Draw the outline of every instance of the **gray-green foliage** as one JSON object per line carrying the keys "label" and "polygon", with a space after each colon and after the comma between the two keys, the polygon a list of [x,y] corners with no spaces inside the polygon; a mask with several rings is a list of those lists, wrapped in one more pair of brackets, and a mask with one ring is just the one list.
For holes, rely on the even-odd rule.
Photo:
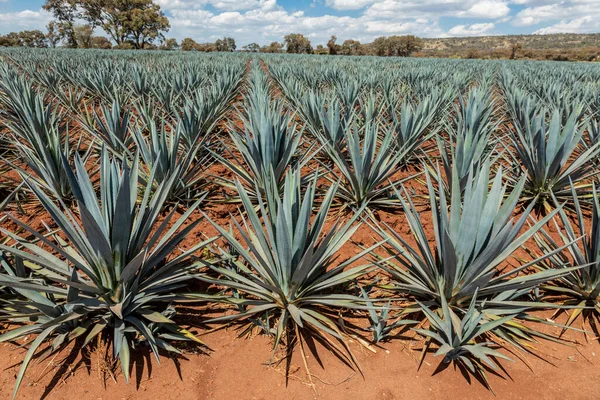
{"label": "gray-green foliage", "polygon": [[[460,181],[457,175],[453,175],[451,197],[448,202],[444,190],[439,191],[439,201],[428,172],[427,178],[435,238],[432,250],[420,215],[410,198],[403,198],[399,194],[410,230],[416,241],[416,245],[409,244],[405,238],[388,225],[379,233],[387,242],[387,257],[375,262],[393,277],[392,290],[404,294],[415,303],[403,309],[403,314],[413,319],[424,314],[431,321],[430,312],[440,312],[446,303],[459,319],[466,317],[465,312],[476,296],[475,307],[481,315],[481,322],[486,323],[506,318],[502,324],[497,324],[486,333],[486,340],[494,346],[501,341],[521,349],[529,349],[528,343],[538,337],[552,338],[534,327],[510,323],[512,319],[545,322],[533,316],[530,311],[551,305],[528,300],[529,293],[540,285],[567,274],[575,268],[566,268],[522,274],[549,254],[512,269],[502,270],[500,265],[530,238],[548,221],[552,214],[537,222],[522,232],[535,204],[530,204],[515,221],[513,215],[525,182],[523,177],[511,192],[507,193],[509,185],[503,182],[503,175],[500,169],[490,182],[489,163],[485,163],[479,171],[471,172],[462,193],[459,189]],[[442,179],[438,174],[437,181]],[[434,326],[434,331],[440,330]],[[446,313],[445,318],[451,317]]]}
{"label": "gray-green foliage", "polygon": [[13,241],[13,245],[1,244],[0,250],[12,256],[13,263],[3,262],[0,283],[21,295],[2,308],[3,318],[20,326],[15,326],[0,336],[0,342],[21,339],[32,334],[38,334],[30,344],[16,381],[15,396],[31,359],[40,352],[43,344],[49,344],[45,354],[56,352],[77,339],[83,339],[83,347],[100,334],[111,340],[114,356],[119,358],[125,378],[129,378],[131,348],[142,342],[148,344],[158,359],[160,350],[178,352],[171,342],[178,341],[200,341],[172,320],[174,312],[170,305],[181,299],[180,293],[192,275],[190,258],[195,250],[204,247],[204,242],[187,251],[176,253],[176,247],[198,223],[199,219],[182,227],[199,203],[192,205],[187,212],[176,220],[174,209],[161,221],[160,215],[175,179],[162,183],[156,190],[152,190],[152,179],[143,189],[139,189],[137,160],[130,166],[109,159],[108,153],[104,150],[101,161],[99,191],[97,195],[81,160],[75,159],[75,172],[70,170],[69,182],[78,206],[78,218],[62,203],[58,205],[32,181],[29,185],[62,234],[43,235],[9,214],[10,219],[36,240],[1,229]]}
{"label": "gray-green foliage", "polygon": [[359,227],[355,217],[344,223],[337,221],[331,228],[325,229],[327,214],[336,193],[337,185],[332,185],[323,198],[314,217],[312,211],[317,197],[315,179],[311,180],[305,189],[302,185],[299,170],[293,170],[286,175],[284,189],[281,198],[278,190],[267,190],[265,195],[258,198],[258,208],[250,198],[248,191],[238,182],[237,186],[246,217],[241,224],[233,220],[233,231],[224,229],[215,222],[210,221],[236,253],[235,268],[228,266],[231,259],[226,249],[220,249],[225,261],[208,265],[218,276],[206,274],[200,279],[235,291],[233,296],[219,296],[217,300],[228,302],[239,307],[235,313],[216,318],[206,322],[225,322],[254,318],[262,321],[261,325],[269,327],[267,333],[274,334],[274,349],[287,337],[286,344],[291,347],[303,334],[316,335],[336,349],[333,339],[344,345],[347,351],[345,357],[349,364],[356,364],[344,340],[345,336],[332,313],[336,309],[365,307],[362,297],[345,294],[344,286],[365,273],[368,265],[347,268],[362,257],[362,253],[338,264],[336,253],[349,239]]}

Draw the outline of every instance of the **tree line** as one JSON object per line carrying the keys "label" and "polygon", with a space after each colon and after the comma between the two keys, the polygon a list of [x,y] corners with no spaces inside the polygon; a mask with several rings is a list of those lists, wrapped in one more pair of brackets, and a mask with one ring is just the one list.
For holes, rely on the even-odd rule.
{"label": "tree line", "polygon": [[[179,44],[176,39],[164,36],[170,29],[170,22],[159,5],[150,0],[46,0],[43,9],[51,13],[54,18],[47,26],[47,32],[36,30],[27,30],[0,35],[0,47],[34,47],[43,48],[52,47],[118,49],[154,49],[211,52],[230,52],[235,51],[275,53],[350,55],[407,56],[422,48],[421,40],[413,35],[383,37],[377,38],[373,43],[363,44],[356,40],[347,40],[338,45],[336,36],[332,36],[326,46],[319,44],[314,48],[307,37],[299,33],[293,33],[285,36],[283,42],[274,42],[264,46],[254,43],[249,44],[238,50],[234,38],[226,37],[213,43],[197,43],[193,38],[186,38]],[[94,34],[100,28],[108,37]]]}
{"label": "tree line", "polygon": [[[347,55],[408,56],[422,49],[423,45],[421,39],[412,35],[380,37],[369,43],[363,44],[356,40],[346,40],[341,44],[337,44],[337,37],[333,34],[325,47],[320,44],[313,48],[309,38],[299,33],[293,33],[285,36],[283,42],[273,42],[268,45],[261,46],[255,42],[242,47],[240,51],[249,52],[276,53],[307,54],[332,55]],[[200,51],[204,52],[221,51],[236,51],[235,41],[231,38],[226,38],[215,43],[197,43],[191,38],[185,38],[181,44],[181,51]]]}

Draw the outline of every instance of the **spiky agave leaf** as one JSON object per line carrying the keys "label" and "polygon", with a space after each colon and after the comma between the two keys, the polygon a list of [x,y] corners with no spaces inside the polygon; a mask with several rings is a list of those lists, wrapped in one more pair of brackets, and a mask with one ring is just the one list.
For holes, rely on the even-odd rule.
{"label": "spiky agave leaf", "polygon": [[[34,333],[39,335],[31,344],[17,377],[14,395],[18,391],[25,372],[33,356],[40,353],[41,346],[48,343],[47,352],[52,353],[78,338],[84,339],[84,345],[102,333],[111,339],[115,357],[119,357],[125,377],[129,378],[130,360],[130,347],[139,342],[148,344],[158,359],[159,349],[177,351],[170,343],[174,340],[200,340],[168,318],[166,312],[170,304],[181,299],[179,295],[190,278],[192,253],[207,243],[201,243],[191,249],[172,256],[177,246],[197,224],[197,220],[182,228],[188,217],[198,206],[199,201],[169,227],[176,210],[171,211],[162,222],[159,218],[174,180],[164,182],[155,192],[151,187],[151,181],[141,192],[138,185],[137,160],[131,168],[110,159],[104,150],[102,156],[99,199],[80,159],[75,162],[76,171],[70,175],[70,183],[78,205],[79,219],[64,206],[60,207],[33,182],[28,183],[66,240],[57,234],[47,237],[9,215],[16,224],[35,238],[36,243],[4,229],[0,230],[14,241],[14,245],[0,244],[0,250],[24,261],[22,268],[31,271],[31,276],[23,277],[8,263],[1,264],[4,270],[0,277],[0,283],[20,294],[22,299],[15,300],[2,310],[6,320],[20,324],[34,317],[35,322],[9,330],[0,337],[0,342],[18,339]],[[138,195],[143,198],[138,205]]]}
{"label": "spiky agave leaf", "polygon": [[455,105],[455,114],[449,129],[449,142],[444,143],[443,139],[438,136],[438,144],[447,181],[452,183],[453,175],[457,174],[460,181],[460,190],[464,190],[467,180],[472,169],[479,169],[491,155],[495,147],[495,141],[491,139],[492,135],[497,129],[501,121],[495,116],[496,104],[491,93],[484,88],[476,87],[470,91],[468,95],[460,100],[460,105]]}
{"label": "spiky agave leaf", "polygon": [[[269,85],[263,74],[255,73],[251,88],[246,98],[240,118],[244,126],[243,133],[235,126],[231,126],[230,138],[241,156],[241,161],[231,150],[226,150],[228,154],[224,156],[213,152],[214,156],[235,174],[235,179],[240,181],[254,199],[264,192],[272,177],[271,171],[278,185],[282,185],[287,170],[291,167],[301,167],[312,157],[305,154],[302,158],[296,155],[302,139],[302,129],[298,127],[293,114],[286,111],[284,103],[276,99],[271,101]],[[220,183],[229,188],[235,190],[237,182],[217,176]]]}
{"label": "spiky agave leaf", "polygon": [[451,308],[443,296],[441,307],[437,311],[433,311],[423,303],[418,303],[422,309],[429,324],[429,329],[413,329],[419,334],[435,342],[439,346],[435,356],[444,356],[443,364],[455,363],[461,368],[482,379],[487,388],[491,390],[486,375],[486,367],[497,371],[500,367],[497,359],[512,360],[501,352],[497,350],[501,345],[489,341],[488,333],[498,326],[509,323],[518,314],[510,314],[494,320],[486,322],[484,316],[476,307],[477,293],[475,293],[468,308],[460,316]]}
{"label": "spiky agave leaf", "polygon": [[549,303],[530,301],[527,296],[540,285],[567,274],[577,268],[566,268],[526,274],[521,273],[555,253],[550,253],[513,269],[500,269],[501,264],[538,231],[556,212],[552,213],[536,223],[520,235],[532,211],[534,202],[522,211],[520,217],[515,220],[513,214],[526,179],[522,178],[508,195],[509,183],[503,183],[502,169],[498,170],[494,179],[490,182],[489,162],[479,170],[471,173],[463,193],[459,189],[460,182],[456,174],[452,181],[452,196],[448,204],[444,190],[439,192],[439,201],[428,172],[427,177],[435,237],[433,252],[417,210],[410,199],[401,198],[408,224],[416,242],[416,248],[387,224],[386,230],[378,229],[380,236],[388,241],[388,259],[377,258],[376,263],[391,275],[394,281],[390,288],[405,294],[414,301],[414,305],[407,307],[403,313],[414,319],[425,312],[423,304],[436,312],[445,302],[459,317],[477,294],[476,306],[480,311],[484,322],[490,322],[509,315],[515,315],[513,319],[494,327],[490,333],[517,347],[527,349],[529,343],[537,337],[553,339],[537,329],[516,322],[525,320],[543,322],[530,314],[532,310],[553,307]]}
{"label": "spiky agave leaf", "polygon": [[[543,295],[550,299],[558,300],[564,304],[578,306],[572,312],[565,325],[569,326],[580,316],[598,319],[600,311],[600,207],[599,194],[594,184],[592,191],[591,217],[588,219],[578,199],[576,188],[572,185],[571,190],[575,216],[575,222],[571,216],[560,209],[560,223],[553,221],[559,238],[555,240],[547,231],[541,230],[535,237],[539,250],[544,254],[553,254],[537,266],[542,271],[562,270],[566,266],[575,266],[580,267],[546,284],[541,287]],[[556,249],[564,249],[566,244],[571,244],[560,253],[556,253]],[[553,199],[557,204],[559,200]]]}
{"label": "spiky agave leaf", "polygon": [[[19,150],[19,160],[24,162],[30,171],[23,168],[17,163],[9,162],[9,165],[34,180],[49,193],[53,193],[62,199],[66,200],[72,197],[68,180],[68,173],[64,166],[63,158],[70,159],[79,152],[80,144],[73,141],[69,136],[68,123],[65,119],[65,115],[50,101],[46,97],[45,93],[34,89],[29,82],[19,75],[7,73],[1,82],[0,86],[6,97],[7,109],[7,125],[14,136],[13,142],[15,147]],[[85,152],[84,159],[88,158],[90,152]]]}
{"label": "spiky agave leaf", "polygon": [[[344,205],[356,208],[390,208],[399,206],[398,200],[395,196],[392,186],[404,182],[407,178],[391,181],[394,174],[399,171],[402,162],[411,149],[399,150],[395,144],[396,134],[391,127],[381,126],[373,122],[368,123],[361,127],[354,120],[349,127],[342,147],[333,143],[325,144],[325,149],[336,168],[328,167],[333,177],[339,172],[342,177],[339,189],[336,195]],[[335,178],[328,177],[333,182]]]}
{"label": "spiky agave leaf", "polygon": [[153,172],[154,184],[158,186],[173,179],[174,183],[167,198],[168,201],[194,202],[205,194],[203,190],[205,186],[203,174],[209,165],[207,158],[201,159],[196,158],[204,149],[205,141],[199,138],[189,148],[184,139],[184,135],[180,123],[174,126],[163,119],[158,123],[159,119],[155,113],[156,109],[153,103],[140,104],[138,108],[141,122],[133,131],[133,136],[144,164]]}
{"label": "spiky agave leaf", "polygon": [[[284,337],[288,337],[287,345],[291,347],[290,336],[305,335],[314,335],[346,359],[349,364],[356,365],[348,347],[342,330],[329,311],[342,308],[364,308],[364,300],[359,296],[346,294],[341,288],[366,272],[368,265],[347,268],[361,258],[362,253],[336,265],[336,252],[344,245],[359,227],[356,215],[343,225],[339,220],[329,229],[323,228],[338,185],[333,185],[326,194],[315,216],[311,218],[316,195],[316,178],[304,189],[299,171],[295,170],[286,174],[283,194],[280,198],[277,190],[269,190],[258,201],[258,212],[243,185],[237,184],[246,217],[242,225],[233,220],[234,232],[222,228],[216,222],[210,221],[221,235],[236,251],[239,268],[233,269],[219,262],[208,266],[220,277],[205,274],[199,279],[220,286],[236,290],[236,295],[228,298],[219,297],[215,300],[230,302],[238,307],[238,312],[213,319],[206,322],[226,322],[253,318],[262,319],[268,311],[272,324],[268,329],[275,335],[274,350],[278,347]],[[345,355],[339,347],[339,343],[345,347]],[[228,263],[231,257],[227,257],[224,262]]]}
{"label": "spiky agave leaf", "polygon": [[531,119],[526,115],[525,128],[521,129],[517,123],[510,138],[515,149],[515,157],[521,164],[522,173],[526,178],[523,194],[523,200],[528,201],[536,198],[537,206],[544,210],[549,210],[553,207],[552,196],[556,197],[561,203],[570,198],[570,181],[574,184],[577,194],[581,199],[590,197],[591,184],[585,182],[597,174],[593,161],[600,151],[600,142],[585,149],[582,145],[583,127],[579,126],[577,113],[573,112],[563,125],[561,121],[561,113],[556,110],[551,114],[550,121],[546,122],[547,112],[543,110]]}

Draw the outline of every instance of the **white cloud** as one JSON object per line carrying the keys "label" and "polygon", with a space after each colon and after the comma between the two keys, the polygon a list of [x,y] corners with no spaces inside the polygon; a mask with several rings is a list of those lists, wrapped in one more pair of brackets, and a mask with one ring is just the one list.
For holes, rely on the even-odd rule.
{"label": "white cloud", "polygon": [[556,24],[543,28],[537,30],[533,33],[540,34],[565,33],[592,33],[600,31],[600,20],[597,15],[596,17],[588,16],[566,21],[562,21]]}
{"label": "white cloud", "polygon": [[529,26],[543,24],[554,23],[554,24],[541,28],[537,32],[551,33],[564,32],[593,32],[598,30],[598,22],[600,19],[600,0],[566,0],[553,2],[545,0],[518,0],[529,6],[517,14],[513,21],[513,25],[518,26]]}
{"label": "white cloud", "polygon": [[4,34],[15,31],[28,30],[33,30],[37,29],[45,31],[45,26],[51,19],[51,15],[47,12],[43,10],[36,11],[30,10],[25,10],[17,12],[0,13],[0,34]]}
{"label": "white cloud", "polygon": [[328,6],[337,10],[357,10],[365,7],[366,6],[377,2],[377,0],[326,0],[325,4]]}
{"label": "white cloud", "polygon": [[413,18],[424,17],[434,19],[438,19],[443,16],[492,19],[503,17],[511,12],[506,0],[410,0],[381,0],[376,2],[366,10],[365,15],[374,18],[387,18],[391,19],[404,18]]}
{"label": "white cloud", "polygon": [[448,31],[449,34],[453,36],[479,36],[487,34],[496,27],[494,23],[477,23],[479,24],[465,25],[459,25],[455,26]]}
{"label": "white cloud", "polygon": [[276,4],[276,0],[154,0],[163,10],[192,9],[200,9],[208,5],[210,5],[218,10],[233,11],[247,10],[259,8],[266,9],[272,9]]}
{"label": "white cloud", "polygon": [[[600,0],[316,0],[295,3],[296,10],[285,8],[275,0],[153,0],[161,6],[169,18],[172,27],[167,36],[179,39],[190,37],[198,41],[212,41],[224,36],[234,37],[240,46],[252,42],[263,44],[273,41],[281,41],[284,35],[294,32],[300,32],[310,37],[313,45],[325,43],[333,33],[341,40],[352,39],[368,42],[379,36],[410,34],[426,37],[438,37],[472,35],[484,35],[506,27],[500,25],[510,21],[513,26],[520,27],[535,26],[536,33],[571,32],[587,32],[600,31]],[[43,11],[24,10],[19,12],[0,13],[0,33],[29,29],[44,29],[51,16]],[[521,12],[510,11],[516,5],[520,6]],[[439,26],[453,25],[447,32]],[[504,33],[516,33],[513,29]]]}
{"label": "white cloud", "polygon": [[502,0],[482,0],[484,1],[479,1],[472,5],[468,10],[458,13],[458,16],[462,17],[481,18],[488,18],[492,19],[504,17],[510,13],[510,9],[506,2]]}
{"label": "white cloud", "polygon": [[445,34],[439,27],[436,20],[425,18],[397,18],[392,21],[387,19],[375,18],[365,15],[358,17],[329,15],[315,16],[308,16],[302,11],[290,12],[272,2],[262,2],[261,6],[251,10],[215,13],[206,10],[172,9],[170,19],[172,28],[169,34],[179,38],[191,37],[198,41],[213,41],[217,38],[225,36],[234,36],[240,44],[255,42],[263,44],[272,41],[281,41],[284,36],[295,31],[308,35],[314,45],[326,42],[332,34],[336,34],[340,40],[353,39],[363,41],[371,41],[378,36],[400,34],[413,34],[426,37],[437,37]]}

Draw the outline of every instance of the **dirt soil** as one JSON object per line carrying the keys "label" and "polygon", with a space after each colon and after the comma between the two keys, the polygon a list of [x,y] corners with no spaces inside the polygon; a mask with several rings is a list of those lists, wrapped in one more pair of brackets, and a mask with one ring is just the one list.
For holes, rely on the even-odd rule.
{"label": "dirt soil", "polygon": [[[119,373],[114,381],[108,376],[105,387],[96,360],[92,357],[78,367],[64,359],[68,354],[68,350],[53,359],[33,364],[28,371],[19,395],[20,399],[70,400],[75,399],[113,400],[132,399],[300,399],[386,399],[451,399],[455,398],[478,399],[597,399],[600,391],[600,347],[597,342],[575,347],[544,343],[540,346],[554,366],[528,355],[533,372],[522,362],[503,362],[509,377],[488,376],[496,397],[475,380],[470,384],[452,366],[434,376],[440,358],[429,355],[419,372],[418,368],[419,346],[409,341],[395,340],[386,344],[374,354],[355,344],[353,349],[362,368],[364,377],[340,363],[332,354],[321,348],[318,352],[325,369],[320,368],[313,356],[309,355],[310,367],[316,386],[315,392],[307,385],[308,381],[298,354],[293,358],[290,378],[287,387],[283,367],[267,367],[271,352],[271,345],[265,336],[256,336],[250,339],[240,339],[234,330],[222,330],[202,337],[214,351],[209,355],[186,354],[184,359],[175,360],[163,357],[160,365],[148,355],[142,372],[136,363],[129,385]],[[2,344],[0,348],[0,360],[8,360],[8,368],[0,372],[0,399],[9,399],[24,350],[10,344]],[[584,339],[582,334],[570,334],[572,338]]]}

